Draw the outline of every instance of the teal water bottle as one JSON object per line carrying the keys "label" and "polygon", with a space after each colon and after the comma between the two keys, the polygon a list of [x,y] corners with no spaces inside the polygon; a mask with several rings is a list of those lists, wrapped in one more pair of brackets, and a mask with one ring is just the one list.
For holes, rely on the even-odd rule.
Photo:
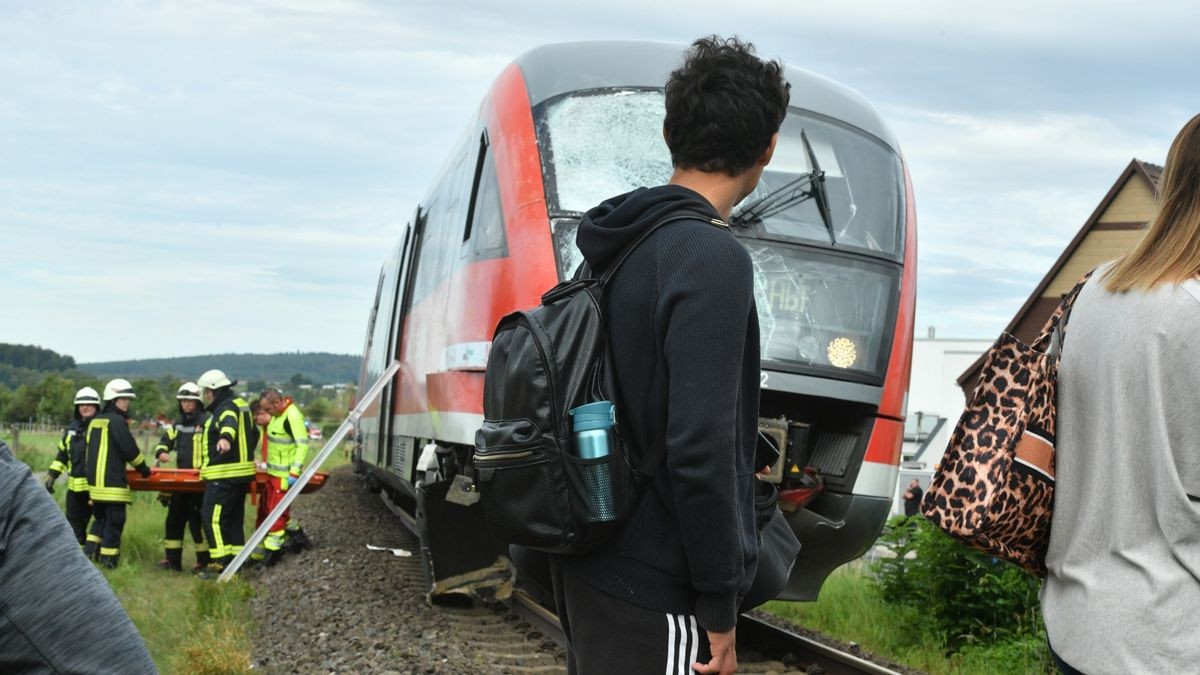
{"label": "teal water bottle", "polygon": [[[573,426],[574,452],[578,458],[589,460],[607,457],[614,447],[615,407],[611,401],[601,401],[583,405],[570,410]],[[614,506],[614,497],[609,462],[601,461],[572,467],[584,488],[587,509],[586,520],[595,523],[604,523],[616,520],[617,516]]]}
{"label": "teal water bottle", "polygon": [[573,430],[575,454],[582,459],[593,459],[606,456],[610,453],[612,431],[615,426],[615,405],[609,401],[599,401],[577,407],[569,411],[573,421]]}

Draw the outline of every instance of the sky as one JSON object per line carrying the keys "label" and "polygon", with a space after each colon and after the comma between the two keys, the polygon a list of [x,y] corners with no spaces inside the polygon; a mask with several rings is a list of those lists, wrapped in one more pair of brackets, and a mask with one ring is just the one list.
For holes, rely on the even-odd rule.
{"label": "sky", "polygon": [[755,43],[761,54],[830,77],[866,95],[896,133],[913,180],[919,225],[917,335],[934,326],[939,336],[993,338],[1001,331],[1133,157],[1161,164],[1175,132],[1200,109],[1199,3],[1186,2],[952,2],[664,1],[362,2],[351,0],[209,0],[192,2],[0,0],[0,342],[37,344],[88,362],[231,352],[323,351],[360,353],[380,265],[494,79],[517,55],[542,43],[619,38],[684,43],[707,33],[736,34]]}

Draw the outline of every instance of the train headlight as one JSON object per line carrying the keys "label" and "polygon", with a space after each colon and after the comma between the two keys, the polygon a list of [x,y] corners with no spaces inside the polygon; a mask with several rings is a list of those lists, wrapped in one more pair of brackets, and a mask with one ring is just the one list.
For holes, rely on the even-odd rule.
{"label": "train headlight", "polygon": [[827,349],[827,356],[830,364],[836,367],[843,368],[849,368],[853,365],[857,358],[857,348],[854,342],[848,338],[844,337],[838,337],[829,342]]}

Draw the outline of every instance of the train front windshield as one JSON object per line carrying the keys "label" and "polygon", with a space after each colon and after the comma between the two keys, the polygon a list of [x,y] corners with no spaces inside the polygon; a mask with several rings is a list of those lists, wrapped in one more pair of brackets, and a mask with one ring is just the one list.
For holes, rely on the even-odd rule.
{"label": "train front windshield", "polygon": [[[884,142],[855,128],[793,107],[784,122],[775,154],[758,187],[733,212],[744,216],[732,231],[744,241],[755,267],[755,292],[760,321],[762,359],[777,368],[878,383],[885,374],[898,295],[903,245],[903,180],[899,157]],[[560,277],[569,277],[582,259],[574,243],[580,214],[606,198],[640,187],[665,183],[673,171],[662,135],[663,95],[659,90],[605,90],[571,93],[548,100],[534,109]],[[821,190],[813,190],[809,179],[822,172]]]}

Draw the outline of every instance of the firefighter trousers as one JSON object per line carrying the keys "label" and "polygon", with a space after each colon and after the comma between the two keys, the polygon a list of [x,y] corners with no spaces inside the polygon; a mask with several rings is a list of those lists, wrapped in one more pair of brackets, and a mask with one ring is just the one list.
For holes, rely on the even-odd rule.
{"label": "firefighter trousers", "polygon": [[93,521],[91,529],[91,535],[99,537],[99,552],[100,556],[114,557],[119,555],[120,542],[125,525],[127,504],[120,502],[97,502],[93,503]]}
{"label": "firefighter trousers", "polygon": [[202,523],[201,511],[204,495],[196,493],[176,493],[171,495],[168,507],[165,523],[165,537],[167,548],[182,547],[185,525],[190,532],[193,543],[202,544],[205,540],[205,533]]}
{"label": "firefighter trousers", "polygon": [[66,517],[78,543],[82,546],[86,542],[87,528],[92,515],[92,507],[89,502],[90,496],[88,491],[72,491],[68,490],[65,496]]}
{"label": "firefighter trousers", "polygon": [[210,547],[212,561],[227,566],[242,549],[245,543],[244,522],[244,511],[247,488],[251,478],[229,479],[207,481],[204,493],[201,516]]}

